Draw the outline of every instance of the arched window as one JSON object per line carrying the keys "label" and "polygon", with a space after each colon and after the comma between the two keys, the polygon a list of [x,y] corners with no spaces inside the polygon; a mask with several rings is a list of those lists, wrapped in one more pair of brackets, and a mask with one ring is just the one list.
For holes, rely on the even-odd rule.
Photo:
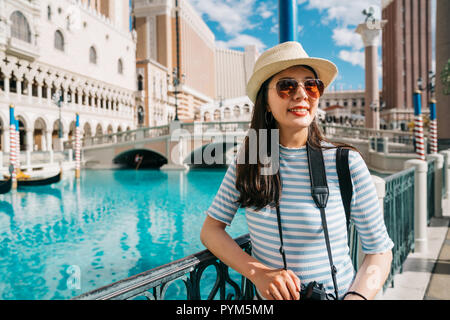
{"label": "arched window", "polygon": [[91,45],[89,52],[89,59],[90,63],[97,64],[97,54],[95,48],[92,46]]}
{"label": "arched window", "polygon": [[137,83],[138,89],[138,91],[140,91],[144,90],[143,81],[143,77],[144,76],[140,75],[139,74]]}
{"label": "arched window", "polygon": [[52,11],[50,5],[47,7],[47,17],[49,21],[51,21],[52,15]]}
{"label": "arched window", "polygon": [[57,30],[55,33],[54,40],[54,47],[59,50],[62,51],[64,51],[64,39],[63,35],[61,31]]}
{"label": "arched window", "polygon": [[31,33],[29,25],[25,16],[19,11],[16,11],[11,14],[11,20],[12,24],[11,29],[11,36],[26,42],[31,43]]}
{"label": "arched window", "polygon": [[118,72],[119,74],[123,74],[123,64],[122,59],[119,59],[118,62]]}

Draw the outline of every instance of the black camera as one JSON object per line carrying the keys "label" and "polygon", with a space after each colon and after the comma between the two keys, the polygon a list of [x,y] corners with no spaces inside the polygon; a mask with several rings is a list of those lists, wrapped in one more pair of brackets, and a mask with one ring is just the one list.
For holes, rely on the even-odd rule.
{"label": "black camera", "polygon": [[301,284],[300,299],[301,300],[332,300],[328,294],[326,292],[324,287],[322,283],[319,283],[315,281],[313,281],[308,284],[309,285]]}

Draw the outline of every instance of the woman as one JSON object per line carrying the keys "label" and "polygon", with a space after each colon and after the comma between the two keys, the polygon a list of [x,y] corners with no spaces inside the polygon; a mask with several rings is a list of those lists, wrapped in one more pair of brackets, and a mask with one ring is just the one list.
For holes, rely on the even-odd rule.
{"label": "woman", "polygon": [[[210,251],[226,264],[250,280],[256,287],[258,296],[263,299],[299,299],[300,285],[316,281],[323,284],[328,292],[333,292],[334,288],[319,210],[312,200],[306,150],[306,144],[322,149],[330,196],[325,210],[333,260],[337,268],[337,283],[339,299],[373,299],[389,275],[393,244],[386,231],[384,220],[380,212],[376,190],[366,165],[358,152],[351,150],[349,154],[349,166],[354,189],[351,206],[351,217],[359,233],[365,258],[356,275],[351,262],[347,240],[346,221],[336,171],[336,146],[326,141],[322,136],[315,119],[320,97],[327,86],[333,81],[337,74],[337,67],[328,60],[309,57],[298,42],[285,42],[266,51],[256,61],[253,74],[247,85],[247,94],[255,104],[250,128],[257,131],[258,139],[262,138],[260,129],[279,129],[279,170],[271,175],[262,175],[260,170],[265,162],[258,157],[257,164],[250,164],[248,152],[252,146],[247,136],[239,153],[245,152],[245,164],[235,160],[229,167],[218,192],[209,209],[201,233],[201,241]],[[225,230],[239,207],[246,207],[246,217],[252,244],[252,256],[245,253],[232,239]],[[287,269],[283,268],[283,259],[279,251],[280,241],[276,211],[272,203],[279,203]]]}

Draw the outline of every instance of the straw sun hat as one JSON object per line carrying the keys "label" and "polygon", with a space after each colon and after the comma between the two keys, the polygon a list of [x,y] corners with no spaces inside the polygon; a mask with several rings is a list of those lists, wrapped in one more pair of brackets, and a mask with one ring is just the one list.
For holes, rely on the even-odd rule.
{"label": "straw sun hat", "polygon": [[280,44],[269,49],[263,53],[261,55],[257,60],[254,67],[253,73],[247,84],[247,95],[254,104],[255,102],[257,94],[262,84],[272,76],[292,66],[299,65],[307,65],[315,70],[319,79],[321,79],[324,84],[325,88],[328,87],[338,74],[338,70],[335,64],[325,59],[319,58],[309,57],[299,42],[289,41]]}

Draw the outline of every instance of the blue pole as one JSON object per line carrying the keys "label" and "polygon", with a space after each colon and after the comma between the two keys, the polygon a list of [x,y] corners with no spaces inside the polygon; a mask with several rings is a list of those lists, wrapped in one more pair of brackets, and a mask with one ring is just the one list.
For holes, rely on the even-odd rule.
{"label": "blue pole", "polygon": [[429,105],[430,109],[430,120],[436,120],[436,104],[434,100],[431,100]]}
{"label": "blue pole", "polygon": [[431,99],[429,104],[430,116],[429,130],[430,144],[430,150],[432,154],[436,154],[438,151],[437,130],[436,108],[436,101],[433,99]]}
{"label": "blue pole", "polygon": [[14,110],[14,106],[12,105],[10,105],[10,126],[14,126],[15,128],[15,123]]}
{"label": "blue pole", "polygon": [[413,103],[414,101],[414,115],[416,116],[420,116],[421,114],[421,93],[420,91],[416,91],[414,94]]}
{"label": "blue pole", "polygon": [[279,0],[279,43],[290,41],[297,41],[297,9],[296,0]]}

